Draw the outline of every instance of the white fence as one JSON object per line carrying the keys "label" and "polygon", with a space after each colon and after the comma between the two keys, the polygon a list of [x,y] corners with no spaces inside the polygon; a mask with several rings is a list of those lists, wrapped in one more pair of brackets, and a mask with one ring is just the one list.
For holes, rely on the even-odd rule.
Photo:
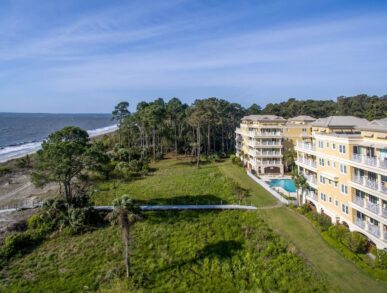
{"label": "white fence", "polygon": [[297,205],[297,200],[289,200],[280,195],[277,191],[273,190],[266,182],[260,179],[259,179],[254,175],[251,172],[247,171],[247,175],[255,181],[255,182],[259,184],[264,188],[272,195],[276,198],[283,203],[287,205],[292,204]]}

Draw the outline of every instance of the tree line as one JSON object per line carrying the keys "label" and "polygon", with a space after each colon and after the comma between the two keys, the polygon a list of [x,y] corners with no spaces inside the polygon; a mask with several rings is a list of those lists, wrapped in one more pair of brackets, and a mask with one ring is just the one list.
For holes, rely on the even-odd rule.
{"label": "tree line", "polygon": [[381,96],[370,96],[363,94],[350,97],[343,97],[345,96],[338,97],[336,102],[332,100],[298,100],[293,98],[289,99],[285,102],[277,103],[269,103],[261,112],[265,114],[271,114],[281,116],[287,118],[302,115],[308,115],[317,118],[325,117],[335,115],[341,115],[346,116],[351,115],[370,120],[386,118],[387,116],[387,95]]}

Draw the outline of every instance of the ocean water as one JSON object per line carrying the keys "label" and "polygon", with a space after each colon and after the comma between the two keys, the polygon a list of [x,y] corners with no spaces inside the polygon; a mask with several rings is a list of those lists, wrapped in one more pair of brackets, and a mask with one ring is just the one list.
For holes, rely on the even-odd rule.
{"label": "ocean water", "polygon": [[42,142],[49,134],[66,126],[77,126],[88,131],[90,137],[111,132],[118,128],[111,119],[111,114],[50,114],[0,113],[0,162],[4,162],[11,159],[23,156],[27,154],[35,152],[39,150]]}

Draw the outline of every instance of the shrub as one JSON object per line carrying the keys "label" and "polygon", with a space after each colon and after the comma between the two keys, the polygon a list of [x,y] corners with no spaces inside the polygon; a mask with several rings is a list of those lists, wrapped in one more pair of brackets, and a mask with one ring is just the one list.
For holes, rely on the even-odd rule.
{"label": "shrub", "polygon": [[310,212],[311,212],[311,210],[307,204],[304,204],[300,206],[299,209],[299,210],[301,214],[305,215]]}
{"label": "shrub", "polygon": [[337,241],[343,243],[344,240],[350,232],[349,231],[347,227],[343,225],[331,225],[333,226],[329,227],[328,232],[329,236],[331,237]]}
{"label": "shrub", "polygon": [[7,167],[3,166],[0,166],[0,176],[2,176],[11,172],[11,169]]}
{"label": "shrub", "polygon": [[365,253],[367,250],[367,246],[368,242],[366,237],[361,234],[357,232],[349,232],[351,233],[347,233],[346,237],[343,240],[343,244],[347,246],[352,252],[357,253]]}
{"label": "shrub", "polygon": [[383,250],[376,250],[375,257],[375,261],[374,263],[375,267],[385,270],[387,269],[387,252]]}
{"label": "shrub", "polygon": [[8,259],[18,254],[22,254],[32,247],[41,242],[43,235],[39,231],[33,230],[28,230],[24,232],[17,232],[13,233],[6,237],[3,244],[0,249],[0,253],[1,259]]}

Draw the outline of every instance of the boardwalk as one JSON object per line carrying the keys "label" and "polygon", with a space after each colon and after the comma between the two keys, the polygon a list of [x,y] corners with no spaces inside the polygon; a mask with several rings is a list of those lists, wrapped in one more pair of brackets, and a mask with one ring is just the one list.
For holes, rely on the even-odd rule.
{"label": "boardwalk", "polygon": [[[146,211],[164,211],[177,210],[175,211],[184,210],[257,210],[257,208],[253,206],[237,205],[142,205],[144,206],[140,206],[141,210]],[[97,210],[106,211],[110,211],[114,208],[111,206],[95,206],[94,208]]]}

